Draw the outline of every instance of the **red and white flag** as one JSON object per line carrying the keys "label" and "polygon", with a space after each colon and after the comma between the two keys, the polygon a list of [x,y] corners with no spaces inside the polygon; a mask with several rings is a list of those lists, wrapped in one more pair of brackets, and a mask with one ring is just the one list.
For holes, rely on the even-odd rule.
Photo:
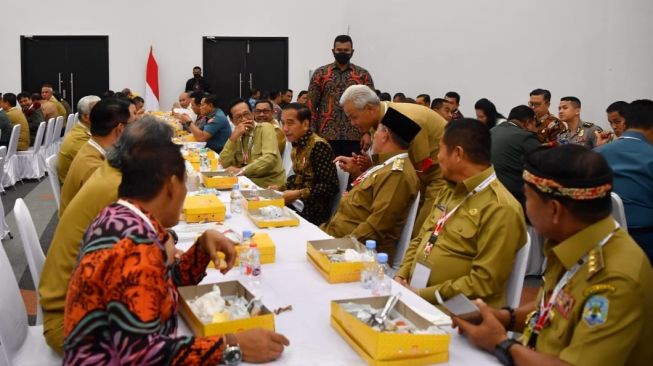
{"label": "red and white flag", "polygon": [[144,108],[148,111],[156,111],[160,110],[159,103],[159,91],[158,70],[158,66],[155,57],[154,58],[152,47],[150,47],[149,58],[148,56],[146,71],[146,84],[144,102],[145,100]]}

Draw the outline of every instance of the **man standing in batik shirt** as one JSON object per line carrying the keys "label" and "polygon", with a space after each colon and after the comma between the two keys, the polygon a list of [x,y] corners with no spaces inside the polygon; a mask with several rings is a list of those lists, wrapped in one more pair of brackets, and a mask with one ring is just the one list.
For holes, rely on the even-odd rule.
{"label": "man standing in batik shirt", "polygon": [[558,135],[567,131],[568,127],[566,123],[561,121],[555,116],[549,112],[551,96],[551,94],[547,89],[534,89],[530,94],[529,105],[536,115],[536,121],[537,137],[540,142],[545,143],[553,141],[557,141]]}
{"label": "man standing in batik shirt", "polygon": [[312,75],[308,91],[308,103],[313,119],[311,129],[329,142],[336,156],[350,156],[354,152],[358,153],[361,149],[360,142],[362,135],[358,129],[350,124],[346,116],[338,102],[343,92],[351,85],[362,84],[374,89],[372,77],[367,70],[349,62],[354,52],[352,38],[347,35],[339,35],[335,39],[332,51],[336,62],[318,68]]}

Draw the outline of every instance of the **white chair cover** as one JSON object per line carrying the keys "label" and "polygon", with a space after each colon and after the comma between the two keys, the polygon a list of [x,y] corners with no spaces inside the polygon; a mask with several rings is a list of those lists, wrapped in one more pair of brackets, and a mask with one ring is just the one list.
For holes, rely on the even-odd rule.
{"label": "white chair cover", "polygon": [[53,154],[57,154],[59,151],[60,146],[62,142],[61,133],[63,128],[64,118],[60,116],[56,118],[56,120],[53,131],[52,146],[51,144],[52,152]]}
{"label": "white chair cover", "polygon": [[51,150],[52,150],[51,146],[52,144],[53,132],[56,122],[55,118],[50,118],[47,123],[43,142],[40,149],[39,153],[44,161],[48,156],[52,155]]}
{"label": "white chair cover", "polygon": [[70,130],[74,126],[76,119],[76,114],[69,114],[67,120],[67,122],[65,126],[64,137]]}
{"label": "white chair cover", "polygon": [[36,142],[41,140],[46,128],[46,122],[41,122],[38,128],[34,146],[26,151],[21,151],[16,153],[17,163],[21,172],[20,179],[41,179],[45,174],[45,162],[39,152],[42,145]]}
{"label": "white chair cover", "polygon": [[5,192],[4,188],[2,184],[4,175],[4,164],[6,157],[7,151],[7,147],[3,146],[0,146],[0,159],[1,157],[0,164],[0,193],[4,193]]}
{"label": "white chair cover", "polygon": [[420,192],[418,192],[415,199],[410,207],[404,228],[402,229],[396,249],[395,256],[392,267],[395,271],[398,270],[402,262],[405,253],[411,240],[411,236],[415,222],[416,217],[418,209],[420,197]]}
{"label": "white chair cover", "polygon": [[[0,200],[0,239],[3,239],[8,233],[9,235],[9,227],[5,219],[5,215],[4,206],[1,199]],[[4,157],[0,156],[0,176],[2,175],[2,169],[4,161]],[[0,147],[0,150],[2,150],[6,155],[6,147],[2,146],[4,147]],[[2,155],[3,155],[1,151],[0,152],[0,155]]]}
{"label": "white chair cover", "polygon": [[627,222],[622,199],[615,192],[611,192],[612,208],[612,215],[615,220],[619,223],[622,229],[627,231]]}
{"label": "white chair cover", "polygon": [[331,214],[334,215],[337,210],[341,198],[345,191],[346,191],[349,179],[349,173],[341,169],[337,163],[336,167],[339,185],[339,191],[333,202],[332,210]]}
{"label": "white chair cover", "polygon": [[57,211],[59,211],[60,205],[60,184],[58,179],[57,166],[56,168],[57,162],[57,155],[50,155],[46,160],[46,167],[48,174],[48,178],[50,182],[51,187],[57,208]]}
{"label": "white chair cover", "polygon": [[4,172],[3,179],[2,183],[3,187],[9,187],[14,186],[17,181],[20,180],[21,171],[17,162],[16,152],[21,126],[17,124],[12,128],[12,132],[8,146],[7,152],[4,165]]}
{"label": "white chair cover", "polygon": [[531,245],[531,239],[529,234],[527,232],[527,240],[524,246],[516,254],[513,266],[513,270],[510,276],[506,290],[506,305],[512,308],[519,308],[520,303],[527,263]]}
{"label": "white chair cover", "polygon": [[[40,277],[45,259],[45,255],[41,246],[37,232],[32,217],[23,199],[16,199],[14,210],[14,215],[27,261],[34,286],[34,288],[38,290]],[[37,306],[36,325],[41,325],[43,320],[43,316],[41,307],[38,301],[38,291],[36,292]]]}
{"label": "white chair cover", "polygon": [[42,333],[42,326],[29,326],[26,310],[10,263],[2,244],[0,242],[0,280],[2,284],[0,288],[0,301],[2,305],[0,313],[0,363],[14,366],[39,365],[62,365],[62,359],[54,353],[46,343]]}
{"label": "white chair cover", "polygon": [[286,177],[288,177],[294,174],[294,172],[292,166],[291,154],[292,150],[292,144],[288,141],[286,141],[286,143],[282,158],[283,164],[284,169],[286,173]]}

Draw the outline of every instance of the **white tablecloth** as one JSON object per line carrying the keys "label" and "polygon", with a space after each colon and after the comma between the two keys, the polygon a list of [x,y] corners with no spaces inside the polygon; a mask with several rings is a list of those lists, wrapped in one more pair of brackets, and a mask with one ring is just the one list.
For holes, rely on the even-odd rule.
{"label": "white tablecloth", "polygon": [[[371,296],[370,291],[361,288],[360,283],[329,284],[306,259],[306,244],[308,240],[326,239],[331,237],[314,225],[301,218],[299,227],[259,229],[244,215],[240,214],[228,218],[224,225],[237,232],[248,230],[255,232],[268,232],[276,246],[276,263],[262,265],[262,283],[255,287],[250,286],[239,274],[237,268],[224,275],[214,269],[208,269],[207,275],[201,284],[220,282],[238,279],[256,295],[261,296],[264,304],[271,309],[292,305],[292,311],[281,313],[275,317],[276,331],[285,335],[290,341],[290,345],[275,364],[286,365],[364,365],[365,361],[360,357],[330,325],[330,301]],[[443,365],[499,365],[498,361],[491,355],[473,347],[454,330],[448,327],[443,327],[451,333],[450,360]],[[402,292],[401,300],[417,311],[429,314],[436,319],[445,317],[438,309],[398,284],[393,282],[392,292]],[[203,229],[209,225],[189,225],[181,222],[175,229],[180,235],[179,249],[187,249],[192,243],[194,229]],[[191,334],[182,319],[179,330],[180,334]],[[230,192],[220,192],[220,199],[228,205]]]}

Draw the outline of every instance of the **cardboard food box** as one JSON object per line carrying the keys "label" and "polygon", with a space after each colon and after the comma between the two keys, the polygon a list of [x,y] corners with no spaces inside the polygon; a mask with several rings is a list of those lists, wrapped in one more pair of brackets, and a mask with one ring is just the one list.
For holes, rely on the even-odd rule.
{"label": "cardboard food box", "polygon": [[[436,363],[447,362],[449,357],[450,335],[443,330],[441,334],[404,334],[386,333],[375,330],[345,310],[340,304],[351,302],[370,305],[375,308],[382,309],[388,299],[388,295],[383,297],[375,297],[332,301],[330,323],[354,350],[371,365],[387,366],[402,365],[423,365]],[[425,329],[433,325],[405,304],[399,300],[394,309],[420,329]]]}
{"label": "cardboard food box", "polygon": [[[190,328],[196,336],[202,336],[221,335],[256,328],[263,328],[275,331],[274,318],[274,314],[267,307],[263,306],[260,315],[255,317],[228,321],[224,322],[207,324],[202,323],[198,317],[193,313],[187,301],[192,300],[206,293],[211,291],[214,284],[208,284],[204,285],[179,287],[178,292],[180,296],[180,313]],[[248,301],[255,297],[239,281],[230,281],[215,284],[219,286],[222,296],[235,295],[245,297]]]}
{"label": "cardboard food box", "polygon": [[247,215],[256,226],[260,228],[287,227],[298,226],[300,222],[299,218],[288,207],[283,207],[283,216],[279,218],[273,219],[267,219],[260,215],[257,211],[252,212],[246,209]]}
{"label": "cardboard food box", "polygon": [[[276,247],[274,243],[270,237],[267,233],[257,233],[253,236],[251,241],[257,244],[257,247],[260,253],[260,260],[262,264],[274,263],[276,259]],[[247,250],[248,248],[241,245],[236,246],[237,255],[236,259],[235,266],[238,266],[240,262],[239,257],[241,252]],[[214,264],[211,260],[208,267],[210,268],[214,268]]]}
{"label": "cardboard food box", "polygon": [[214,188],[224,190],[232,189],[234,184],[238,184],[238,177],[232,175],[225,171],[218,171],[216,172],[202,172],[202,181],[205,187],[210,188]]}
{"label": "cardboard food box", "polygon": [[185,221],[189,223],[208,222],[219,222],[225,220],[226,212],[226,206],[214,195],[198,195],[194,196],[187,196],[184,202],[183,210]]}
{"label": "cardboard food box", "polygon": [[243,206],[247,211],[254,212],[263,207],[270,206],[285,207],[285,202],[281,193],[275,191],[270,189],[260,189],[256,190],[241,190],[241,194],[243,195]]}
{"label": "cardboard food box", "polygon": [[339,249],[353,249],[360,251],[365,247],[355,239],[350,237],[311,241],[307,242],[307,258],[315,267],[322,276],[330,283],[355,282],[360,280],[360,274],[363,264],[362,262],[332,262],[325,254],[320,251],[322,249],[328,250]]}
{"label": "cardboard food box", "polygon": [[[200,154],[195,151],[190,151],[187,155],[185,159],[189,162],[195,171],[200,171]],[[210,150],[206,152],[209,159],[210,166],[212,171],[217,171],[219,166],[218,155],[214,151]]]}

